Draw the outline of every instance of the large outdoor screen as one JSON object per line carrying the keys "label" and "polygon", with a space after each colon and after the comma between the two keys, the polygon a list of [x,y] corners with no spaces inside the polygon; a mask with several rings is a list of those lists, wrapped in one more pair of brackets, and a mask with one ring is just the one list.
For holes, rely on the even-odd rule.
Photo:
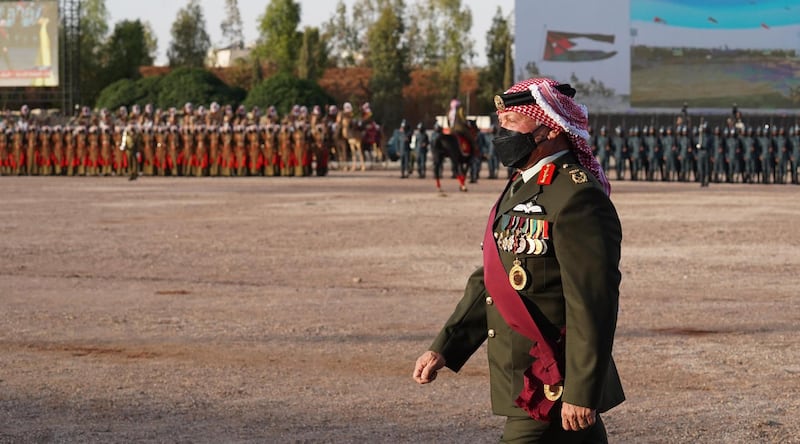
{"label": "large outdoor screen", "polygon": [[800,108],[800,0],[608,0],[589,2],[582,0],[562,0],[554,11],[552,2],[519,0],[515,4],[515,47],[516,77],[520,79],[535,73],[552,76],[561,81],[581,84],[584,102],[599,110],[619,111],[634,108],[650,109],[680,107],[685,102],[695,108],[730,108],[734,103],[743,108],[784,110]]}
{"label": "large outdoor screen", "polygon": [[57,1],[0,1],[0,87],[41,86],[53,87],[59,85],[58,40],[58,28],[59,22]]}

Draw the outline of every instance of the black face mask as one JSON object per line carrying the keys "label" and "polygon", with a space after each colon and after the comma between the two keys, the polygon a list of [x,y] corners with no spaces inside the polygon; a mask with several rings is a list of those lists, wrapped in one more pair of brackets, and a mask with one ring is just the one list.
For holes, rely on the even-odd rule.
{"label": "black face mask", "polygon": [[531,154],[538,145],[533,134],[545,125],[541,125],[529,133],[522,133],[506,129],[501,127],[496,135],[493,139],[494,148],[501,162],[504,166],[518,169],[524,167]]}

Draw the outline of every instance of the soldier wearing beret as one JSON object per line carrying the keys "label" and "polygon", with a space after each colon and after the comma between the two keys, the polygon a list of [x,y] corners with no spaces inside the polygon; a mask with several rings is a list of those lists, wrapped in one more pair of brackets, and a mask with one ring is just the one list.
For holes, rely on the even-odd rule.
{"label": "soldier wearing beret", "polygon": [[463,297],[430,347],[416,362],[412,378],[421,384],[431,383],[443,366],[457,372],[484,341],[488,341],[492,409],[495,414],[508,417],[500,442],[527,443],[607,442],[606,432],[599,415],[624,401],[624,393],[611,355],[617,319],[620,273],[621,224],[610,198],[610,184],[588,145],[587,109],[573,100],[575,89],[543,77],[522,81],[495,99],[501,129],[492,141],[503,164],[516,170],[490,214],[482,246],[484,265],[469,277]]}

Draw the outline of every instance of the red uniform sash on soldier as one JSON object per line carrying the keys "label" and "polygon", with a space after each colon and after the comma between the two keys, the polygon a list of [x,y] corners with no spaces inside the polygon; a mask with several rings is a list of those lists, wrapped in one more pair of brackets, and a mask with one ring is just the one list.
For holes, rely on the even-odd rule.
{"label": "red uniform sash on soldier", "polygon": [[518,333],[534,342],[529,354],[536,359],[524,374],[524,386],[515,403],[534,419],[541,421],[550,421],[550,411],[557,401],[545,398],[544,385],[555,386],[563,383],[563,376],[557,360],[554,345],[544,337],[526,307],[517,291],[513,289],[507,277],[508,273],[501,261],[493,233],[493,226],[496,213],[505,191],[491,210],[483,242],[484,276],[484,283],[498,310],[508,325]]}

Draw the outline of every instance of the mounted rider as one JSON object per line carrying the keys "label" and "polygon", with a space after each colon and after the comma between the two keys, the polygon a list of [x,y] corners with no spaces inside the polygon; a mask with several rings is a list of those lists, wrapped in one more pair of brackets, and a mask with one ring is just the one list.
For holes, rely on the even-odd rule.
{"label": "mounted rider", "polygon": [[469,156],[473,151],[473,147],[475,146],[474,137],[464,113],[460,100],[453,98],[450,103],[450,108],[447,115],[450,133],[455,136],[458,141],[459,147],[465,156]]}
{"label": "mounted rider", "polygon": [[361,106],[362,112],[361,126],[363,130],[362,141],[362,149],[364,150],[365,154],[371,156],[373,162],[378,162],[383,161],[381,147],[380,148],[381,138],[381,129],[379,124],[374,119],[374,115],[371,110],[369,102],[366,102]]}

